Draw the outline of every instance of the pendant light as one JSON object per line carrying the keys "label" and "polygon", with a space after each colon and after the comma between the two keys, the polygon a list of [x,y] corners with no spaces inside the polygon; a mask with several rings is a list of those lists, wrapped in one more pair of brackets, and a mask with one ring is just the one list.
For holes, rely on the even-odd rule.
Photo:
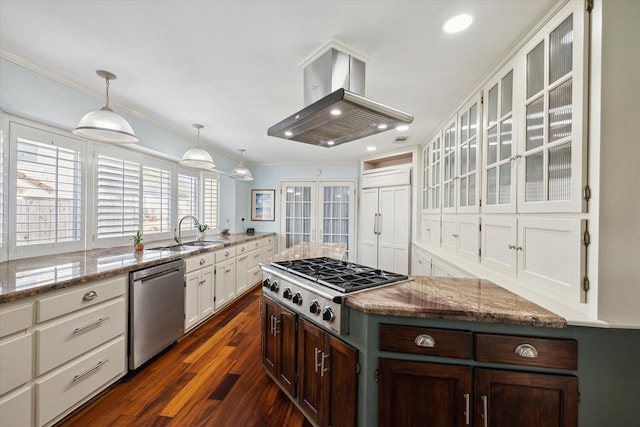
{"label": "pendant light", "polygon": [[233,169],[229,176],[233,179],[240,181],[252,181],[253,177],[251,172],[244,164],[242,160],[243,153],[247,150],[243,149],[239,149],[240,155],[240,163],[237,167]]}
{"label": "pendant light", "polygon": [[200,147],[200,140],[199,142],[200,131],[204,126],[200,124],[193,124],[193,127],[197,129],[196,147],[190,149],[185,152],[182,158],[179,162],[182,165],[194,168],[211,170],[216,166],[210,154]]}
{"label": "pendant light", "polygon": [[139,142],[130,124],[122,117],[113,111],[109,106],[109,81],[117,79],[116,75],[110,72],[98,69],[95,73],[106,81],[106,105],[99,110],[93,111],[88,113],[82,117],[77,126],[72,132],[76,135],[93,140],[118,144],[127,144]]}

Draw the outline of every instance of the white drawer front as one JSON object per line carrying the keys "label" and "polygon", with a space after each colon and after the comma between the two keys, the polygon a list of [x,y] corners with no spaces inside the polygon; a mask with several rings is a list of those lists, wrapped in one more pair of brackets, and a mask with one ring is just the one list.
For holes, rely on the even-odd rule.
{"label": "white drawer front", "polygon": [[10,305],[10,308],[5,308],[1,306],[2,310],[0,313],[0,338],[28,328],[32,325],[33,311],[33,307],[32,303],[27,305]]}
{"label": "white drawer front", "polygon": [[247,285],[251,286],[258,282],[262,282],[262,271],[260,267],[256,266],[248,270],[248,274],[247,272],[248,280]]}
{"label": "white drawer front", "polygon": [[125,294],[128,284],[128,276],[118,276],[113,278],[97,282],[88,286],[84,286],[78,289],[71,288],[72,290],[64,291],[53,296],[40,298],[37,302],[37,322],[42,322],[88,307],[101,303],[108,300]]}
{"label": "white drawer front", "polygon": [[1,395],[25,383],[31,379],[32,367],[32,334],[26,334],[21,336],[5,340],[0,343],[0,395]]}
{"label": "white drawer front", "polygon": [[117,377],[124,375],[125,371],[126,350],[124,336],[113,342],[90,353],[41,380],[36,382],[36,416],[37,426],[42,426]]}
{"label": "white drawer front", "polygon": [[235,246],[231,246],[215,252],[215,261],[216,263],[232,258],[236,256],[236,248]]}
{"label": "white drawer front", "polygon": [[249,269],[254,268],[252,267],[258,266],[259,263],[262,259],[262,252],[259,248],[258,250],[254,250],[249,253],[248,266]]}
{"label": "white drawer front", "polygon": [[32,388],[27,388],[14,394],[4,396],[0,401],[0,426],[5,426],[10,427],[14,426],[19,427],[26,427],[32,425]]}
{"label": "white drawer front", "polygon": [[36,330],[36,375],[40,375],[76,357],[125,332],[126,322],[124,299],[119,299],[98,308],[66,317]]}
{"label": "white drawer front", "polygon": [[261,257],[260,261],[264,261],[264,260],[272,258],[274,254],[274,250],[272,246],[268,246],[261,249]]}
{"label": "white drawer front", "polygon": [[236,246],[236,252],[238,256],[245,254],[250,250],[249,244],[248,243],[244,243]]}
{"label": "white drawer front", "polygon": [[198,269],[213,265],[214,263],[214,252],[206,252],[208,253],[203,253],[199,255],[190,257],[185,259],[185,273],[188,273]]}

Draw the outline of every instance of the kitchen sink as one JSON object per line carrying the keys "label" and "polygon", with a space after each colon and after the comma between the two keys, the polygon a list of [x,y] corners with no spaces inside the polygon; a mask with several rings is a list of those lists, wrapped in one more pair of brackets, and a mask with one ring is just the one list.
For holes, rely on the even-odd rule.
{"label": "kitchen sink", "polygon": [[147,249],[154,250],[166,250],[179,252],[180,251],[193,250],[199,248],[213,246],[218,245],[222,245],[225,243],[221,241],[192,241],[190,242],[186,242],[182,244],[177,244],[173,245],[150,248]]}

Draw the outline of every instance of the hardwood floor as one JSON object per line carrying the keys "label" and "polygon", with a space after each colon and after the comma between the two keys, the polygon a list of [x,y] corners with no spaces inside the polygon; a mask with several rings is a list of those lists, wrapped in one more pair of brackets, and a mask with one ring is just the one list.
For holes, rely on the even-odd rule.
{"label": "hardwood floor", "polygon": [[261,290],[258,286],[152,361],[138,372],[126,378],[76,413],[59,423],[57,427],[94,426],[232,426],[236,427],[261,426],[311,427],[310,423],[265,372],[261,362],[260,349],[261,343],[259,305]]}

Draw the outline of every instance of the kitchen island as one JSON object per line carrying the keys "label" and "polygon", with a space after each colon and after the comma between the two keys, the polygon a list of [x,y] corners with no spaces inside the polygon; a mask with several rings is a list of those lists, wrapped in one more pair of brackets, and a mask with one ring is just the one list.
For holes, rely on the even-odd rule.
{"label": "kitchen island", "polygon": [[[345,305],[349,307],[349,328],[340,338],[359,350],[360,372],[358,382],[358,426],[401,425],[401,420],[411,419],[407,413],[416,408],[427,407],[430,398],[444,397],[439,407],[419,414],[438,420],[453,414],[457,424],[432,424],[449,425],[486,425],[554,425],[589,427],[640,425],[640,414],[636,409],[640,388],[640,331],[570,326],[562,318],[488,281],[475,279],[418,277],[414,280],[379,288],[346,297]],[[444,382],[455,391],[451,401],[446,399],[446,387],[433,391]],[[514,409],[518,402],[526,402],[530,410]],[[449,402],[448,413],[442,416],[443,402]],[[557,416],[551,422],[550,414]],[[509,420],[521,420],[514,424]]]}

